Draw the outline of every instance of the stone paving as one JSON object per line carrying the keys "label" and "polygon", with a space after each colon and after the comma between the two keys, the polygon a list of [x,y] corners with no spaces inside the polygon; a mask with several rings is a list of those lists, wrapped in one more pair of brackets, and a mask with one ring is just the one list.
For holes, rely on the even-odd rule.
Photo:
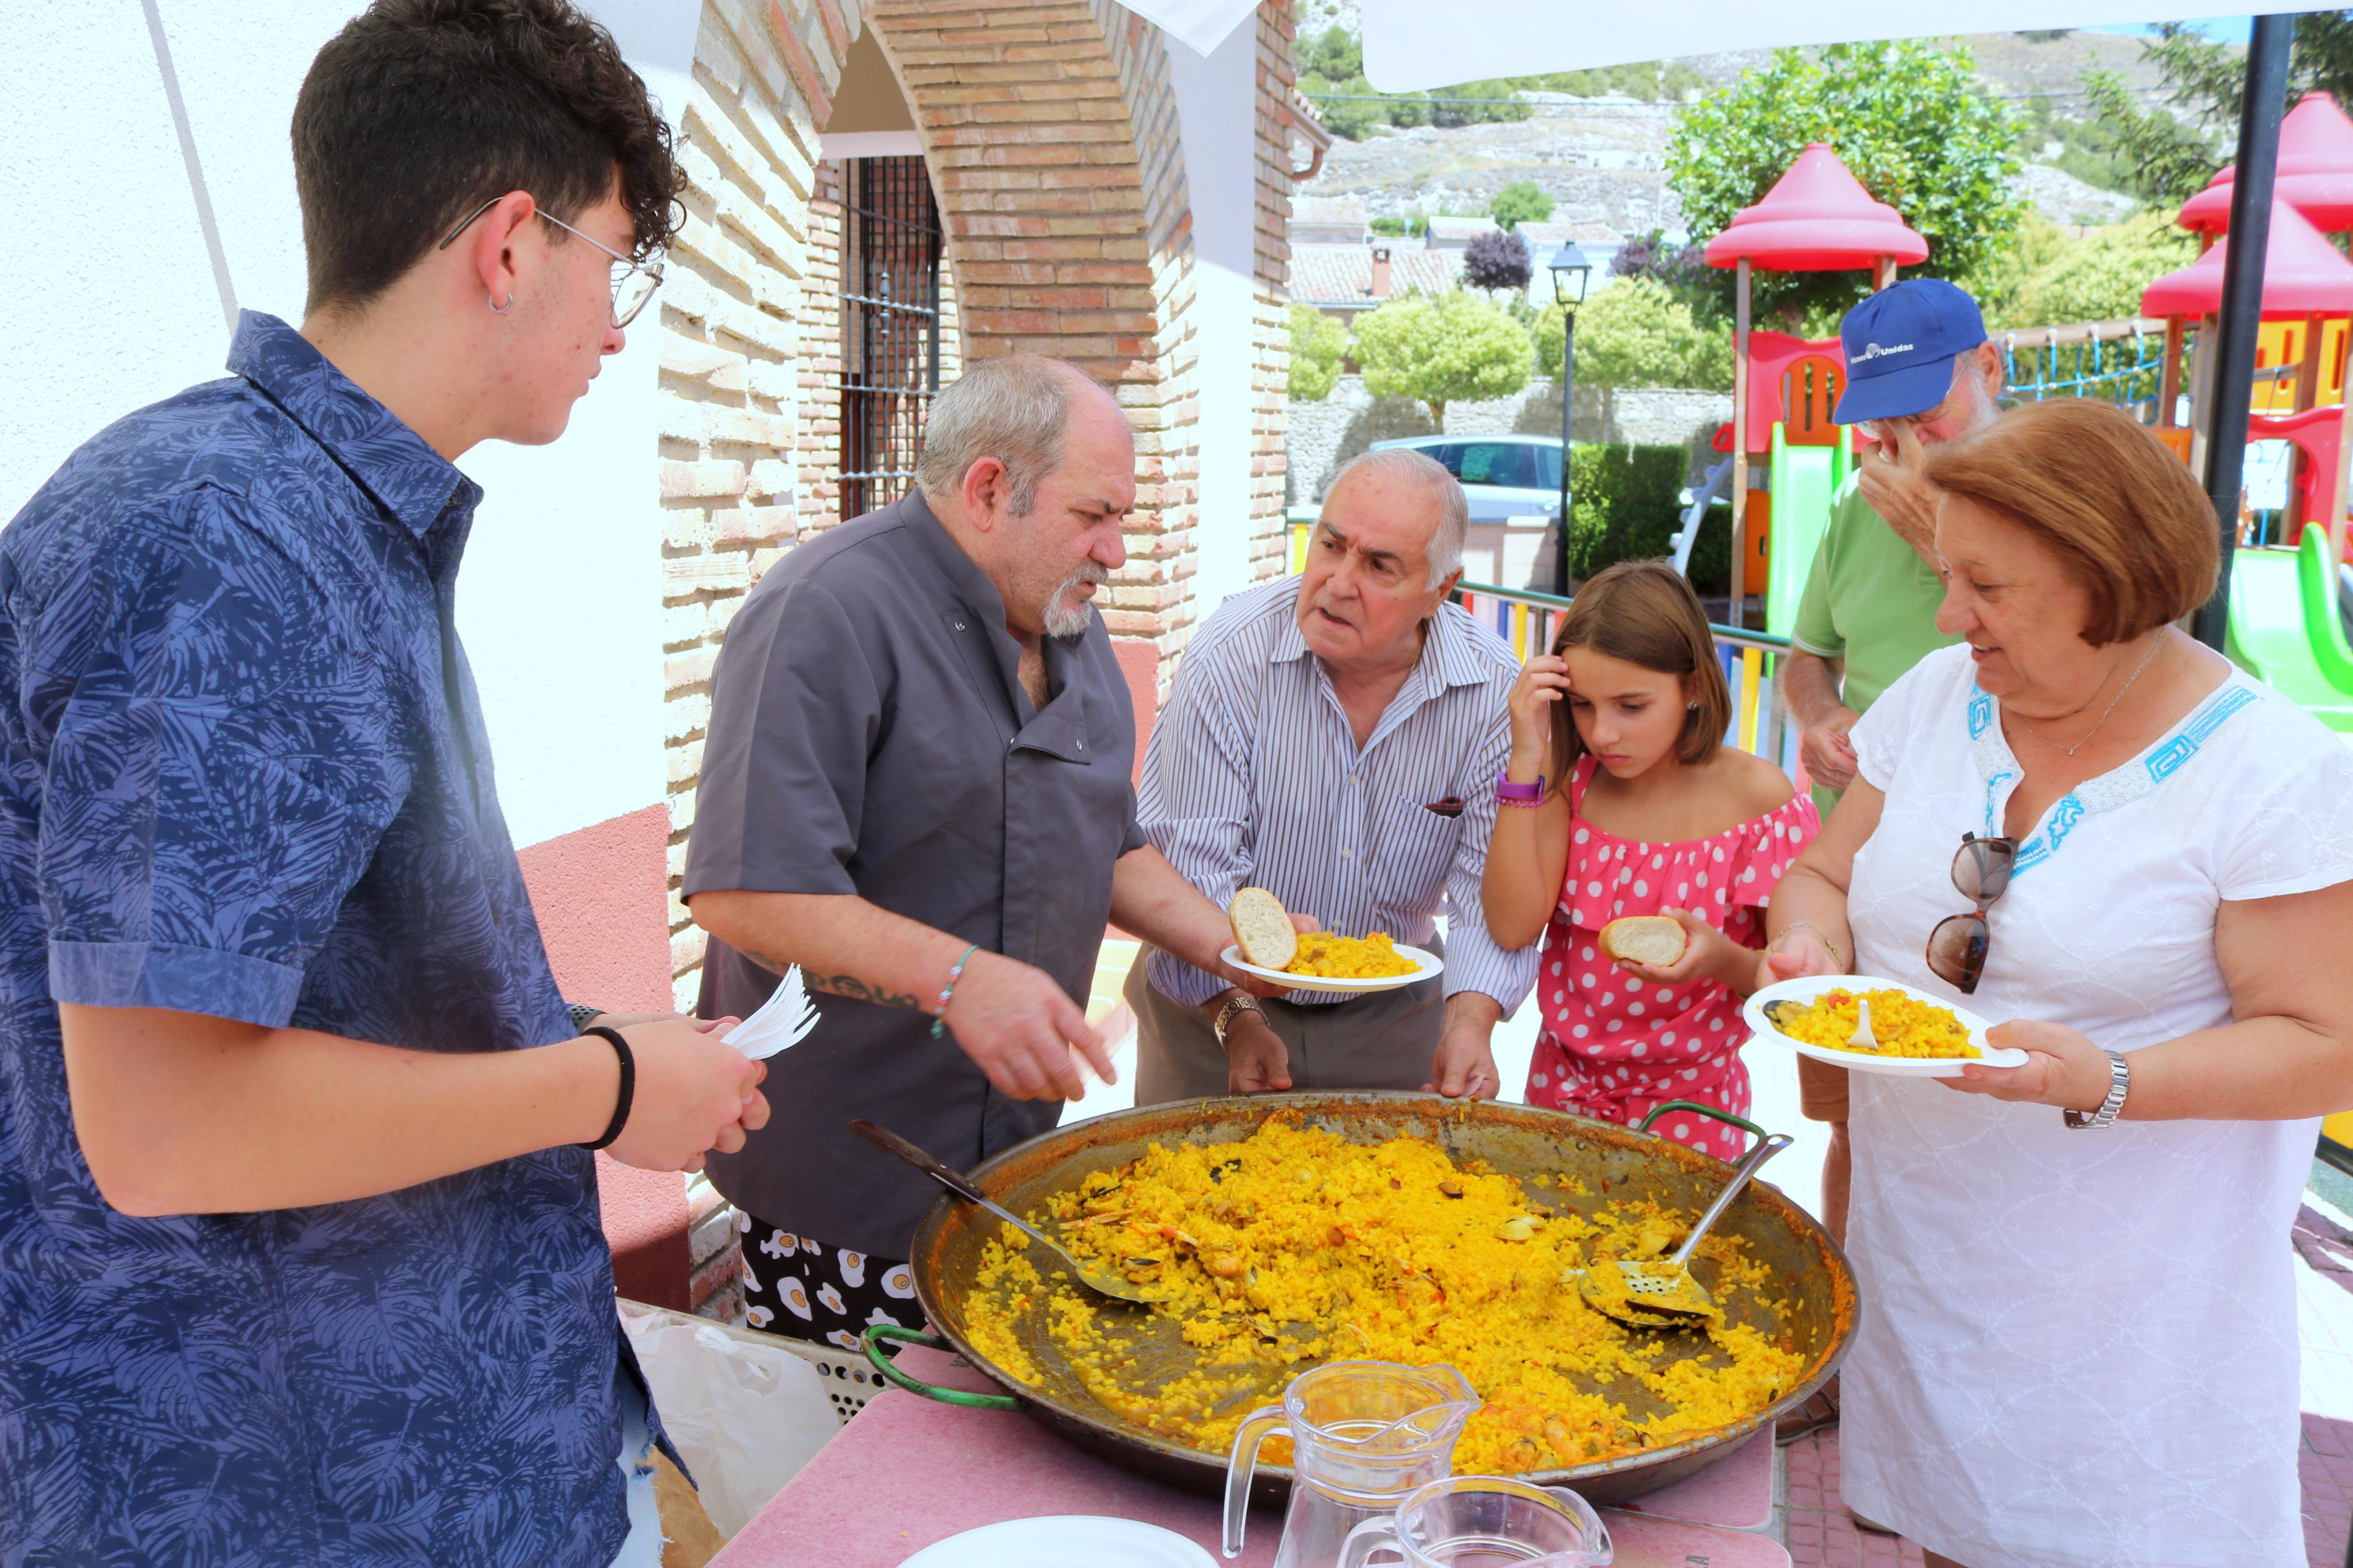
{"label": "stone paving", "polygon": [[[2317,1191],[2309,1194],[2295,1229],[2302,1365],[2303,1443],[2300,1459],[2308,1568],[2344,1568],[2348,1531],[2353,1529],[2353,1218]],[[1801,1439],[1784,1449],[1788,1490],[1786,1544],[1794,1568],[1917,1568],[1923,1562],[1919,1548],[1909,1542],[1862,1532],[1850,1521],[1840,1497],[1838,1437],[1834,1429]],[[2353,1201],[2353,1186],[2322,1174],[2315,1186]]]}

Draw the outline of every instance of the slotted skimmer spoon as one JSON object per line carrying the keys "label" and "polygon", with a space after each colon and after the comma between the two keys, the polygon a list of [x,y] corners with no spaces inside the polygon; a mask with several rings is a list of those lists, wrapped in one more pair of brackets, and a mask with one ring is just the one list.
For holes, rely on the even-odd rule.
{"label": "slotted skimmer spoon", "polygon": [[1131,1282],[1111,1265],[1083,1262],[1063,1247],[987,1196],[957,1173],[900,1135],[861,1118],[848,1123],[852,1132],[926,1174],[954,1194],[980,1206],[1060,1259],[1073,1276],[1099,1294],[1133,1303],[1146,1304],[1166,1298]]}
{"label": "slotted skimmer spoon", "polygon": [[1678,1328],[1721,1317],[1721,1310],[1687,1266],[1698,1245],[1767,1160],[1792,1144],[1790,1136],[1773,1133],[1762,1139],[1735,1167],[1730,1179],[1676,1251],[1664,1259],[1629,1260],[1598,1263],[1580,1271],[1578,1284],[1583,1300],[1597,1311],[1631,1326]]}

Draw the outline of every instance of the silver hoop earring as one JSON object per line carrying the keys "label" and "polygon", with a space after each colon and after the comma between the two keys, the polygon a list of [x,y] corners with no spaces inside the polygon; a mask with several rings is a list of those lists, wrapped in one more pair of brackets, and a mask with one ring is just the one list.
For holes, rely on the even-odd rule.
{"label": "silver hoop earring", "polygon": [[513,302],[513,296],[512,292],[506,305],[501,306],[486,294],[486,301],[493,313],[503,315],[511,311]]}
{"label": "silver hoop earring", "polygon": [[1697,712],[1700,705],[1695,701],[1687,702],[1687,710]]}

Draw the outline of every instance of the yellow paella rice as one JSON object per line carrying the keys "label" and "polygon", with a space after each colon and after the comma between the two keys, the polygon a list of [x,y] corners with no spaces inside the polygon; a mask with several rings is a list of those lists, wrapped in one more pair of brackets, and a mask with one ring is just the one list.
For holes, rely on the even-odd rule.
{"label": "yellow paella rice", "polygon": [[1297,953],[1284,973],[1327,978],[1366,978],[1397,976],[1417,972],[1417,962],[1397,952],[1391,936],[1379,931],[1361,940],[1320,931],[1298,937]]}
{"label": "yellow paella rice", "polygon": [[1810,1005],[1782,1005],[1772,1014],[1776,1026],[1793,1038],[1819,1047],[1904,1058],[1978,1058],[1983,1054],[1968,1040],[1968,1030],[1951,1009],[1918,1000],[1897,989],[1869,989],[1859,994],[1869,1001],[1873,1037],[1878,1043],[1876,1052],[1862,1051],[1850,1044],[1859,1024],[1858,994],[1840,988],[1825,992]]}
{"label": "yellow paella rice", "polygon": [[[1019,1339],[1025,1316],[1102,1403],[1138,1426],[1206,1452],[1225,1453],[1240,1417],[1281,1387],[1283,1369],[1351,1359],[1455,1365],[1483,1398],[1453,1456],[1458,1474],[1563,1468],[1663,1445],[1758,1412],[1796,1383],[1807,1363],[1785,1340],[1733,1321],[1710,1324],[1704,1337],[1637,1332],[1592,1310],[1579,1296],[1577,1270],[1599,1259],[1659,1258],[1679,1242],[1696,1215],[1604,1198],[1591,1216],[1552,1208],[1556,1193],[1591,1196],[1570,1182],[1523,1184],[1413,1136],[1356,1145],[1328,1132],[1272,1119],[1242,1142],[1154,1147],[1129,1166],[1092,1175],[1038,1212],[1084,1258],[1114,1261],[1130,1279],[1167,1293],[1145,1313],[1103,1300],[1066,1277],[1040,1275],[1034,1251],[987,1244],[966,1321],[973,1344],[1008,1373],[1029,1380],[1037,1368]],[[1710,1236],[1698,1249],[1717,1296],[1786,1312],[1767,1271],[1736,1237]],[[1643,1392],[1646,1415],[1630,1415],[1627,1399]]]}

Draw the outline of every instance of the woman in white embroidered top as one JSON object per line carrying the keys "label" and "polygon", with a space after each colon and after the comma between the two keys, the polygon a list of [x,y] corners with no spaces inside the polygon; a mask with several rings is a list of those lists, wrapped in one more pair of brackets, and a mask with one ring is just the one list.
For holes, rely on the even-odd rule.
{"label": "woman in white embroidered top", "polygon": [[2000,1021],[1992,1042],[2029,1051],[2028,1065],[1943,1080],[1854,1074],[1852,1251],[1862,1291],[1862,1325],[1843,1377],[1842,1491],[1853,1510],[1918,1541],[1934,1568],[2300,1568],[2298,1367],[2290,1236],[2320,1116],[2353,1104],[2353,752],[2309,716],[2171,626],[2212,592],[2217,551],[2214,512],[2179,461],[2125,413],[2084,401],[2029,405],[1932,458],[1946,596],[1937,623],[1967,644],[1930,656],[1891,689],[1853,731],[1860,775],[1816,843],[1775,890],[1760,979],[1846,972],[1900,980]]}

